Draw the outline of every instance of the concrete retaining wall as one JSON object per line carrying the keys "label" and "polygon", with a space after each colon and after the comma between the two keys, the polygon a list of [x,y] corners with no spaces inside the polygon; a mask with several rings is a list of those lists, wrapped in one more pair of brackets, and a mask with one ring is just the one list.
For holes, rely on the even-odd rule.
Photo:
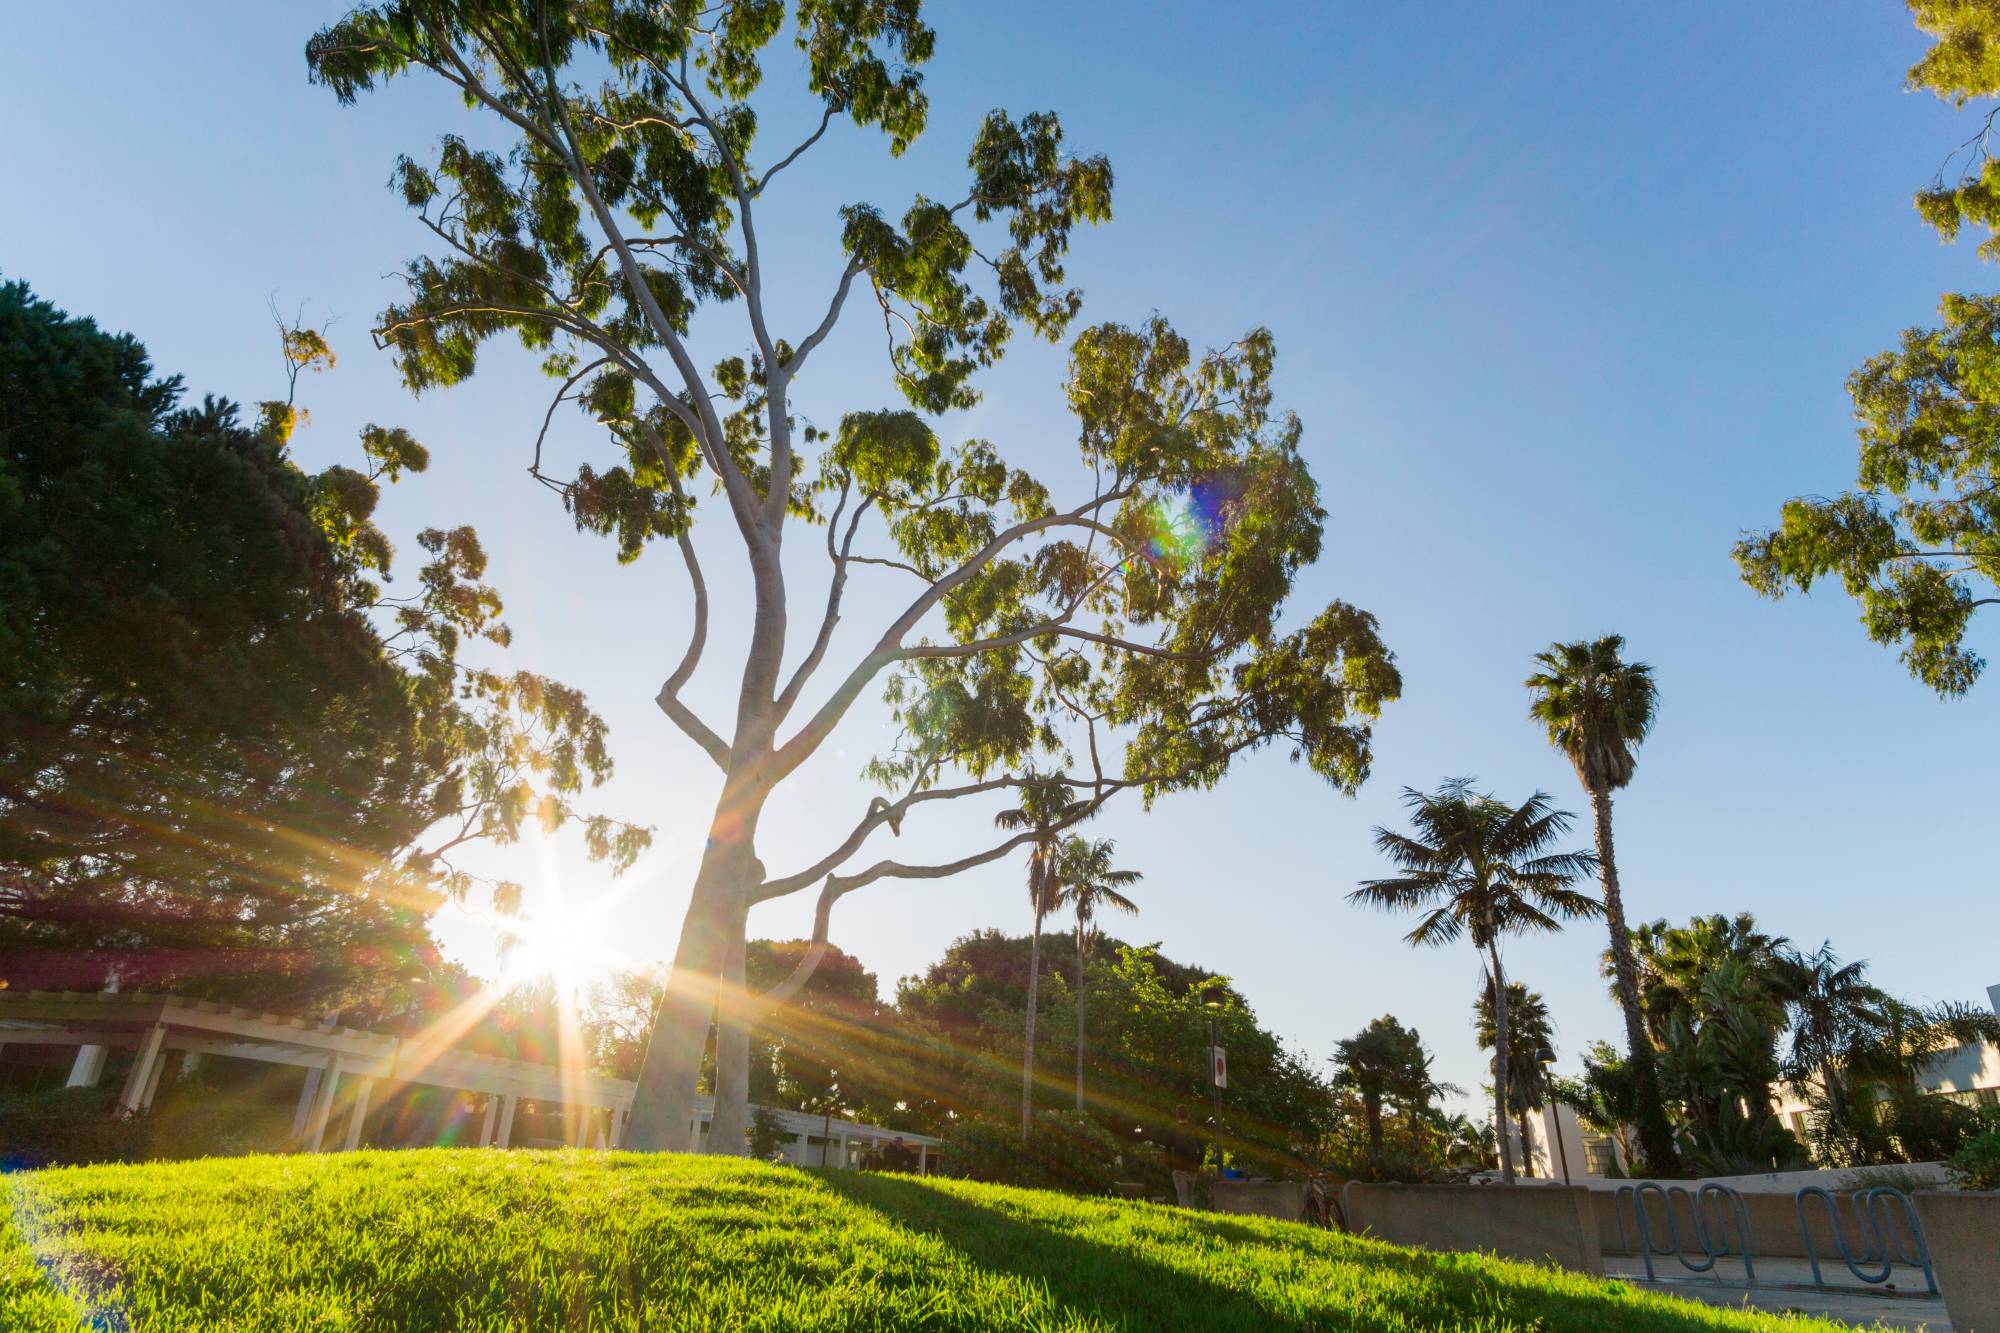
{"label": "concrete retaining wall", "polygon": [[2000,1193],[1921,1191],[1914,1198],[1926,1236],[1937,1279],[1954,1333],[2000,1333]]}
{"label": "concrete retaining wall", "polygon": [[1298,1182],[1273,1181],[1215,1181],[1212,1185],[1214,1210],[1218,1212],[1269,1217],[1292,1221],[1300,1220],[1304,1211],[1305,1184]]}
{"label": "concrete retaining wall", "polygon": [[1540,1185],[1408,1185],[1351,1183],[1343,1189],[1342,1200],[1349,1229],[1391,1242],[1436,1250],[1485,1251],[1533,1262],[1549,1261],[1575,1271],[1602,1274],[1603,1265],[1596,1217],[1588,1190]]}

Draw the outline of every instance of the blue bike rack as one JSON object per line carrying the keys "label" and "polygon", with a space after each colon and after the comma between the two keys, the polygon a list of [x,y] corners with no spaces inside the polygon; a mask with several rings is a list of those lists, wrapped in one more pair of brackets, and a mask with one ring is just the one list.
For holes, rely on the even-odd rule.
{"label": "blue bike rack", "polygon": [[[1908,1195],[1888,1185],[1857,1191],[1852,1196],[1863,1251],[1857,1258],[1845,1236],[1834,1195],[1822,1187],[1808,1186],[1797,1191],[1795,1206],[1816,1287],[1825,1287],[1806,1211],[1807,1196],[1818,1198],[1826,1209],[1829,1227],[1842,1261],[1857,1280],[1873,1285],[1886,1282],[1897,1262],[1922,1269],[1930,1296],[1939,1293],[1921,1221]],[[1891,1216],[1891,1200],[1900,1205],[1914,1249],[1907,1251]]]}
{"label": "blue bike rack", "polygon": [[[1622,1243],[1630,1249],[1622,1204],[1630,1200],[1648,1281],[1656,1280],[1654,1257],[1671,1255],[1692,1273],[1710,1273],[1721,1257],[1734,1254],[1743,1260],[1746,1284],[1755,1285],[1755,1243],[1745,1204],[1737,1190],[1713,1181],[1701,1185],[1693,1192],[1681,1186],[1663,1187],[1653,1181],[1619,1187],[1614,1196],[1614,1212],[1618,1219]],[[1666,1248],[1656,1247],[1645,1203],[1648,1192],[1660,1197],[1667,1225]],[[1692,1225],[1688,1237],[1699,1249],[1701,1258],[1693,1258],[1684,1243],[1675,1209],[1675,1199],[1685,1200]]]}

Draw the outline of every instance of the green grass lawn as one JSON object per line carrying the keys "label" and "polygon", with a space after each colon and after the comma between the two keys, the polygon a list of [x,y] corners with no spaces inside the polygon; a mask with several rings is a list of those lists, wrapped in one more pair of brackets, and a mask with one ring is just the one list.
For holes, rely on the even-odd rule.
{"label": "green grass lawn", "polygon": [[1000,1329],[1260,1330],[1273,1328],[1542,1330],[1824,1328],[1837,1326],[1726,1311],[1639,1293],[1623,1285],[1475,1256],[1429,1254],[1280,1223],[962,1183],[678,1156],[434,1150],[62,1169],[0,1177],[0,1328],[10,1333],[195,1330],[805,1330]]}

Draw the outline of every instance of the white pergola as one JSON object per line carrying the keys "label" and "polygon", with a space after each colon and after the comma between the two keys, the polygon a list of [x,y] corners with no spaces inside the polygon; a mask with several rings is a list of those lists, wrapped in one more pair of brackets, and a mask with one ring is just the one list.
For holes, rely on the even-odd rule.
{"label": "white pergola", "polygon": [[[573,1144],[604,1149],[618,1148],[636,1091],[633,1082],[463,1051],[422,1032],[405,1037],[151,992],[0,992],[0,1061],[9,1045],[78,1047],[68,1080],[70,1086],[96,1086],[113,1047],[135,1051],[116,1105],[117,1114],[131,1114],[151,1107],[170,1051],[180,1051],[188,1059],[216,1056],[303,1069],[304,1081],[292,1133],[305,1152],[330,1150],[329,1127],[343,1124],[338,1140],[343,1150],[357,1149],[376,1089],[429,1086],[479,1095],[486,1099],[478,1146],[507,1148],[512,1142],[517,1106],[524,1099],[573,1111]],[[941,1139],[854,1122],[773,1108],[777,1122],[793,1139],[785,1158],[797,1165],[853,1165],[855,1148],[901,1142],[918,1154],[919,1169],[926,1171]],[[689,1146],[699,1150],[712,1110],[712,1099],[701,1098],[689,1126]]]}

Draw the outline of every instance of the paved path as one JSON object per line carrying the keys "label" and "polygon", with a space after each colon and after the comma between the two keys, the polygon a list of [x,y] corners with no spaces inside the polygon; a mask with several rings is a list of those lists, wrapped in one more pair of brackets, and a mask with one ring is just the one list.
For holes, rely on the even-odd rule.
{"label": "paved path", "polygon": [[1854,1282],[1838,1259],[1822,1266],[1829,1285],[1824,1291],[1813,1286],[1810,1267],[1804,1259],[1760,1258],[1755,1261],[1757,1286],[1745,1290],[1741,1260],[1719,1259],[1717,1266],[1724,1276],[1690,1274],[1671,1257],[1655,1258],[1656,1281],[1648,1284],[1642,1259],[1609,1254],[1605,1258],[1606,1275],[1626,1280],[1639,1288],[1720,1305],[1749,1306],[1770,1312],[1798,1311],[1864,1327],[1926,1329],[1933,1333],[1949,1333],[1951,1326],[1941,1297],[1926,1296],[1922,1271],[1900,1267],[1892,1275],[1895,1292]]}

